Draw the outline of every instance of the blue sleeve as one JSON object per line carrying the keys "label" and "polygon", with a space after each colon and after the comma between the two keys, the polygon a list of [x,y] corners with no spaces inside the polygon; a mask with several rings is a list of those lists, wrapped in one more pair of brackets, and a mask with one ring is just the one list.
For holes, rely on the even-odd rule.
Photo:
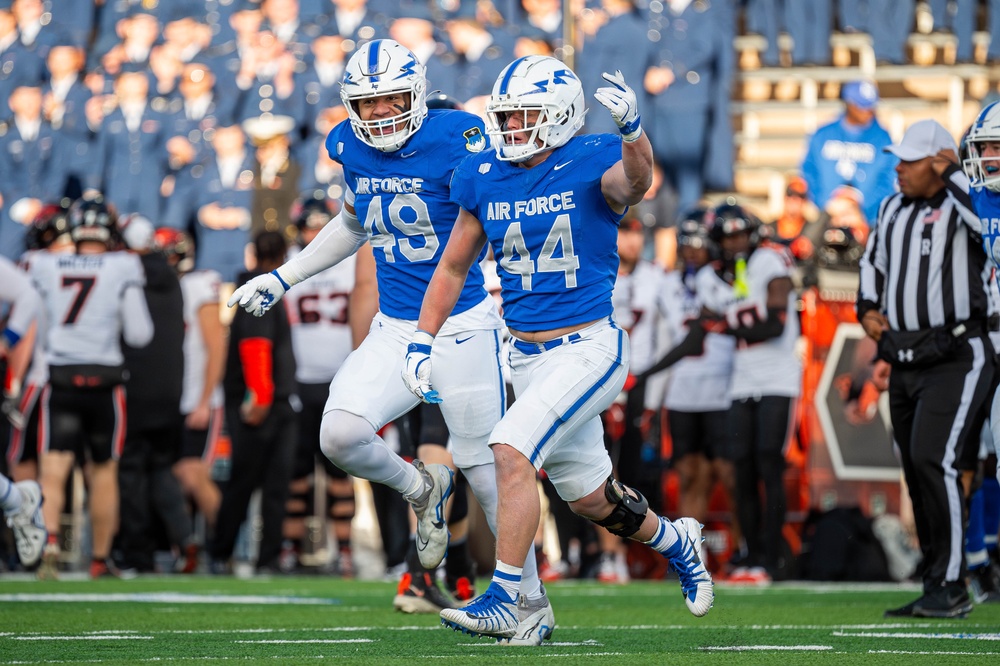
{"label": "blue sleeve", "polygon": [[475,156],[470,156],[462,161],[454,170],[450,185],[450,200],[470,212],[476,214],[478,206],[472,175],[480,162]]}
{"label": "blue sleeve", "polygon": [[325,145],[329,158],[343,165],[338,144],[343,144],[343,134],[345,126],[349,128],[350,120],[344,120],[332,129],[329,133],[325,141]]}

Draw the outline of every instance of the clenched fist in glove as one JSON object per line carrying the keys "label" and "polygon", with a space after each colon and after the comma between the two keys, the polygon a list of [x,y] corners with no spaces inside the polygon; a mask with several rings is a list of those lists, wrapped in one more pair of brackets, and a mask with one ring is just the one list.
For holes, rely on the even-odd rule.
{"label": "clenched fist in glove", "polygon": [[259,318],[276,304],[290,287],[284,279],[275,271],[254,277],[236,290],[227,302],[228,307],[232,307],[238,303],[248,312]]}
{"label": "clenched fist in glove", "polygon": [[629,142],[637,141],[642,132],[636,94],[625,82],[622,74],[619,69],[615,74],[603,73],[603,77],[612,86],[599,88],[594,95],[597,101],[607,108],[620,131],[624,141]]}
{"label": "clenched fist in glove", "polygon": [[431,349],[435,337],[424,331],[418,330],[414,335],[408,347],[402,377],[408,389],[417,397],[426,403],[437,404],[443,402],[436,391],[432,387],[430,382],[431,366]]}

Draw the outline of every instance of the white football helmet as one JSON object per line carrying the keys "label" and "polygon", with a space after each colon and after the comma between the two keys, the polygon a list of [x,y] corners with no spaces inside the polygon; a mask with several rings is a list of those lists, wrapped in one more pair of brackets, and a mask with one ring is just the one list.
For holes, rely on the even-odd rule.
{"label": "white football helmet", "polygon": [[[582,126],[586,112],[584,93],[580,80],[565,64],[553,57],[530,55],[516,60],[506,67],[496,81],[486,108],[486,127],[499,159],[519,163],[538,153],[556,148],[568,142]],[[539,112],[537,121],[529,128],[526,121],[521,128],[508,130],[506,126],[511,113],[526,113],[534,110]],[[527,143],[514,144],[514,135],[523,132],[529,132]]]}
{"label": "white football helmet", "polygon": [[994,102],[982,110],[964,138],[962,151],[963,170],[970,179],[972,187],[983,187],[996,192],[1000,192],[1000,154],[986,158],[982,156],[983,144],[988,142],[1000,144],[1000,103]]}
{"label": "white football helmet", "polygon": [[[366,43],[351,57],[346,67],[341,86],[341,99],[348,112],[351,126],[358,139],[370,146],[384,152],[395,152],[420,128],[427,114],[425,68],[417,60],[413,53],[393,40],[383,39]],[[391,118],[363,120],[359,114],[358,102],[367,98],[383,96],[392,93],[408,93],[410,97],[409,107],[400,114]]]}

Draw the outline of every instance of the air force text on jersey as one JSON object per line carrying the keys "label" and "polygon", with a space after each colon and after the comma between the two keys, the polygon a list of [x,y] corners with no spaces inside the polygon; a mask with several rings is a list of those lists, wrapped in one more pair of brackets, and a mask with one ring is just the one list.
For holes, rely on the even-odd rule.
{"label": "air force text on jersey", "polygon": [[565,191],[560,193],[544,196],[540,196],[525,200],[516,200],[512,202],[500,201],[490,201],[488,206],[487,215],[487,220],[502,220],[519,219],[524,216],[540,215],[575,209],[576,205],[573,200],[574,191]]}
{"label": "air force text on jersey", "polygon": [[423,191],[424,178],[397,177],[377,178],[363,177],[356,177],[354,191],[355,195],[371,195],[383,193],[419,193]]}

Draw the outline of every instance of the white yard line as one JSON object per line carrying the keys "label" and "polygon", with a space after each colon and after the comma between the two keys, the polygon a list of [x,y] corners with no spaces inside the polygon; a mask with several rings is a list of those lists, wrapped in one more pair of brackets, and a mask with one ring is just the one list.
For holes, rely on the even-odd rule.
{"label": "white yard line", "polygon": [[833,636],[850,637],[879,638],[910,639],[934,639],[967,640],[1000,641],[1000,634],[996,633],[970,633],[966,632],[958,633],[932,633],[928,634],[915,632],[859,632],[855,633],[847,632],[833,632]]}
{"label": "white yard line", "polygon": [[833,646],[813,645],[799,645],[791,646],[769,645],[742,645],[738,646],[705,646],[698,649],[706,651],[811,651],[826,651],[833,650]]}

